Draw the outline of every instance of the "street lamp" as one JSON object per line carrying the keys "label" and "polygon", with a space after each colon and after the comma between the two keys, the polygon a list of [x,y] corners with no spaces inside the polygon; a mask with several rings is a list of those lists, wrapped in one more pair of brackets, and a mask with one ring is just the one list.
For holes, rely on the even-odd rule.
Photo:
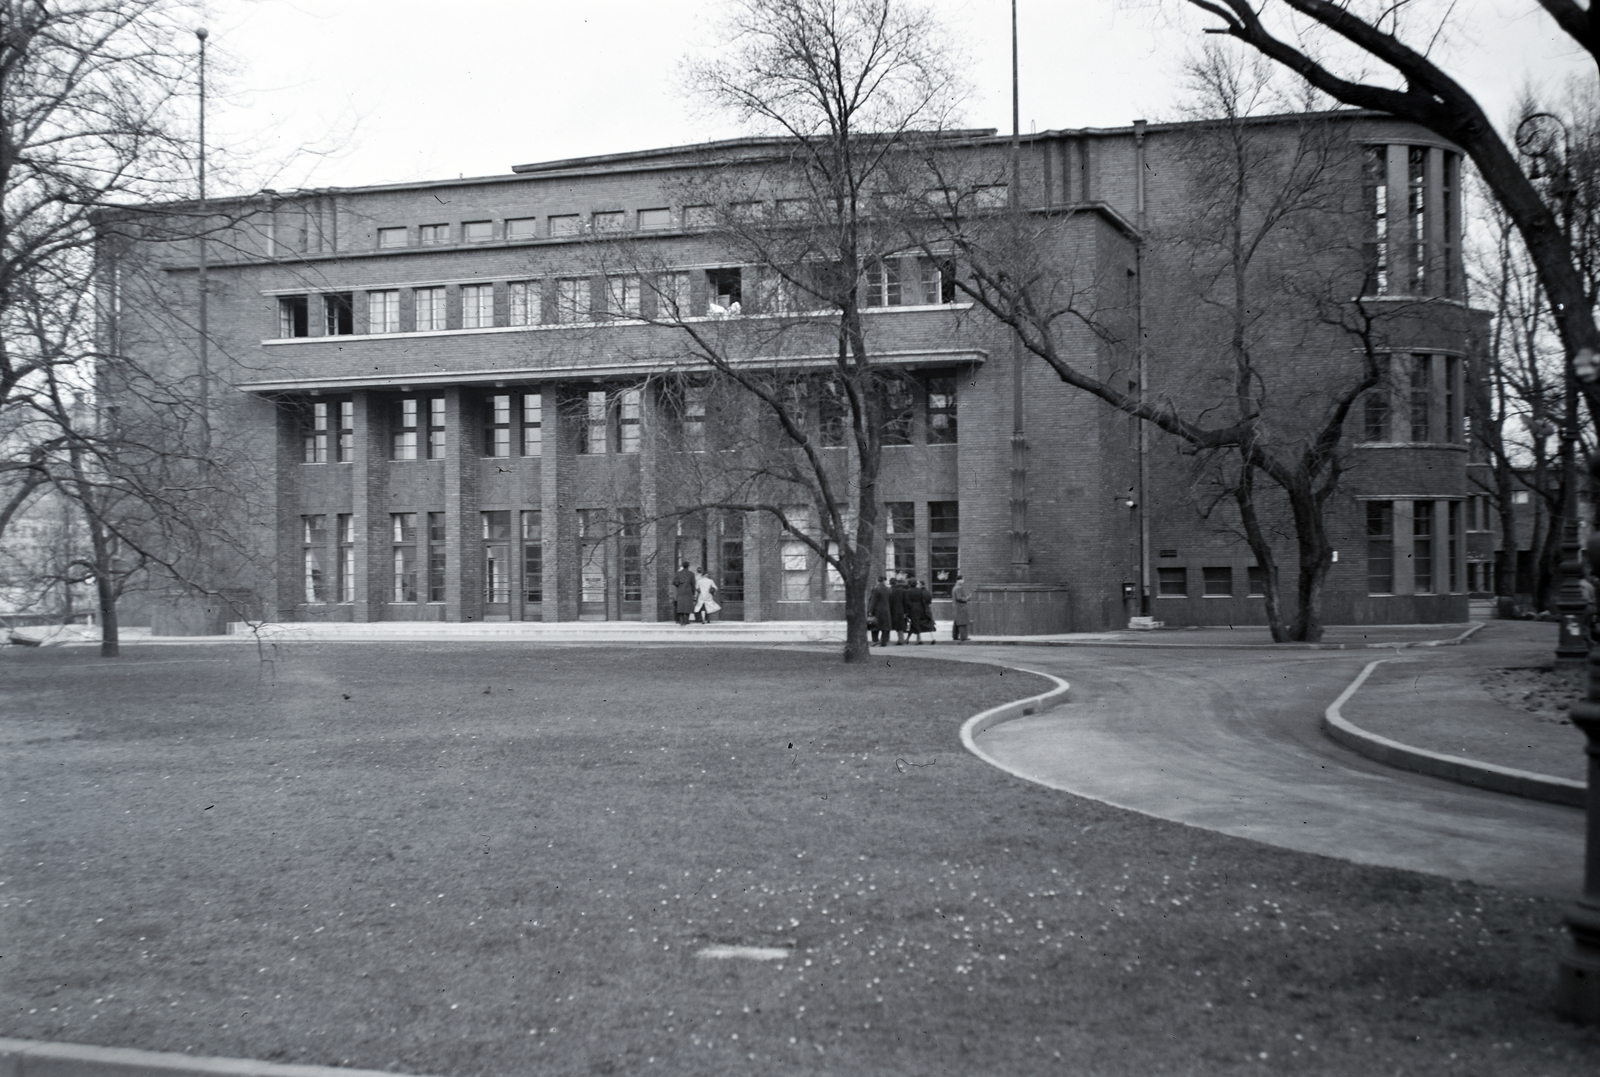
{"label": "street lamp", "polygon": [[[1592,614],[1582,588],[1583,573],[1580,548],[1577,452],[1579,415],[1577,378],[1574,355],[1564,357],[1564,392],[1565,410],[1560,453],[1563,494],[1560,576],[1561,580],[1556,603],[1560,623],[1554,661],[1557,668],[1578,668],[1589,654],[1589,624]],[[1559,204],[1565,244],[1571,248],[1576,187],[1572,172],[1572,148],[1569,128],[1561,118],[1547,112],[1534,112],[1524,117],[1515,131],[1517,149],[1529,160],[1529,179],[1548,179],[1548,194]],[[1566,316],[1559,306],[1553,313],[1558,320]]]}

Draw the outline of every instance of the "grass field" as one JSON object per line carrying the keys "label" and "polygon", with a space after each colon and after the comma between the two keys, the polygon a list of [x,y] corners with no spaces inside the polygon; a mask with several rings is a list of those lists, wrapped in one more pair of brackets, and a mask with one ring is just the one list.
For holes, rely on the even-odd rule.
{"label": "grass field", "polygon": [[[1555,902],[1283,851],[1128,813],[1019,782],[964,753],[958,724],[985,706],[1039,690],[1039,679],[982,666],[885,658],[846,668],[831,655],[787,650],[639,649],[437,644],[283,646],[268,667],[248,647],[139,647],[112,663],[85,649],[0,652],[0,744],[4,751],[0,868],[0,1035],[448,1075],[617,1074],[1585,1074],[1600,1072],[1600,1034],[1563,1024],[1548,1011],[1561,909]],[[712,943],[793,949],[781,962],[697,958]]]}

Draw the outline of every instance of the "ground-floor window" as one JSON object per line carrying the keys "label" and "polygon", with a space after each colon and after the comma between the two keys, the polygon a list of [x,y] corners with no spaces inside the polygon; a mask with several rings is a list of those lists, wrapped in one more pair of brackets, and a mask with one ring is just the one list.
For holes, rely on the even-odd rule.
{"label": "ground-floor window", "polygon": [[1413,512],[1412,525],[1413,543],[1412,558],[1414,581],[1414,593],[1433,593],[1436,587],[1434,555],[1435,514],[1433,501],[1414,501],[1412,505]]}
{"label": "ground-floor window", "polygon": [[445,602],[446,581],[445,514],[441,512],[431,512],[427,514],[429,547],[428,580],[428,602]]}
{"label": "ground-floor window", "polygon": [[391,514],[392,538],[392,562],[393,570],[391,602],[417,602],[417,582],[416,545],[417,512]]}
{"label": "ground-floor window", "polygon": [[510,514],[509,509],[480,512],[484,555],[484,602],[494,604],[504,604],[510,602]]}
{"label": "ground-floor window", "polygon": [[355,539],[354,518],[352,514],[338,514],[337,519],[337,533],[339,546],[338,575],[337,581],[338,599],[339,603],[353,603],[355,599]]}
{"label": "ground-floor window", "polygon": [[808,531],[811,527],[809,506],[787,506],[784,511],[790,523],[789,533],[783,538],[781,546],[782,576],[782,595],[784,601],[805,601],[811,599],[810,547],[798,537],[796,533]]}
{"label": "ground-floor window", "polygon": [[1158,567],[1158,597],[1187,597],[1187,568],[1181,567]]}
{"label": "ground-floor window", "polygon": [[886,534],[885,553],[886,569],[888,573],[910,579],[916,577],[915,530],[915,502],[886,502],[885,507]]}
{"label": "ground-floor window", "polygon": [[1203,595],[1207,597],[1233,597],[1233,570],[1231,566],[1202,567]]}
{"label": "ground-floor window", "polygon": [[324,563],[328,536],[326,515],[319,514],[302,516],[303,566],[303,601],[310,603],[325,603],[327,599],[327,582]]}
{"label": "ground-floor window", "polygon": [[1368,594],[1392,594],[1394,590],[1394,526],[1392,501],[1367,501],[1366,507],[1367,565]]}
{"label": "ground-floor window", "polygon": [[622,601],[635,602],[642,600],[642,535],[641,512],[636,508],[623,508],[621,512],[621,553]]}
{"label": "ground-floor window", "polygon": [[540,510],[526,510],[521,513],[521,534],[523,542],[523,577],[524,601],[530,603],[541,603],[543,566],[542,555],[542,522]]}
{"label": "ground-floor window", "polygon": [[929,503],[930,559],[930,589],[933,598],[948,598],[953,588],[959,565],[959,501],[934,501]]}

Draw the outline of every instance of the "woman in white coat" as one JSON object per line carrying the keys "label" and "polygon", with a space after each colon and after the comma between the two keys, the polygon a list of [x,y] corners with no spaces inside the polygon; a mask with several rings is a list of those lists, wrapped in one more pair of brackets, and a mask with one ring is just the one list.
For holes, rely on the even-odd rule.
{"label": "woman in white coat", "polygon": [[709,624],[711,615],[720,610],[720,605],[714,597],[718,589],[717,584],[702,570],[697,570],[696,587],[696,602],[694,608],[694,618],[698,623]]}

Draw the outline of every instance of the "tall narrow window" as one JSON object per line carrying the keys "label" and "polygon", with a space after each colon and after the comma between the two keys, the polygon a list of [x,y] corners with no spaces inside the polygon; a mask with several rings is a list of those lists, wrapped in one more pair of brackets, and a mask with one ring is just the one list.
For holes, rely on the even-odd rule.
{"label": "tall narrow window", "polygon": [[327,599],[327,581],[324,569],[328,537],[326,514],[302,516],[303,537],[304,601],[308,603],[325,603]]}
{"label": "tall narrow window", "polygon": [[867,306],[873,307],[898,306],[902,304],[902,292],[899,259],[888,258],[872,262],[868,267],[867,280]]}
{"label": "tall narrow window", "polygon": [[744,516],[743,512],[731,511],[723,514],[719,520],[721,564],[721,573],[719,597],[724,602],[744,602],[744,544],[743,540]]}
{"label": "tall narrow window", "polygon": [[445,512],[431,512],[427,514],[428,538],[428,602],[444,602],[446,593],[446,533]]}
{"label": "tall narrow window", "polygon": [[796,535],[810,531],[811,525],[810,507],[806,506],[785,506],[784,513],[789,521],[789,527],[782,541],[781,548],[783,601],[805,601],[811,599],[810,547]]}
{"label": "tall narrow window", "polygon": [[279,316],[279,337],[284,338],[307,337],[309,333],[308,297],[302,295],[280,297],[278,302]]}
{"label": "tall narrow window", "polygon": [[1434,557],[1435,505],[1434,501],[1413,501],[1413,547],[1414,589],[1416,593],[1433,593],[1436,587]]}
{"label": "tall narrow window", "polygon": [[542,454],[542,393],[527,393],[522,396],[522,452],[524,456],[536,457]]}
{"label": "tall narrow window", "polygon": [[642,597],[642,534],[641,511],[636,508],[622,508],[621,513],[621,548],[622,600],[626,602],[639,602]]}
{"label": "tall narrow window", "polygon": [[1429,248],[1427,241],[1427,226],[1426,167],[1429,151],[1426,147],[1410,147],[1408,151],[1408,188],[1409,233],[1412,253],[1408,290],[1414,294],[1426,293]]}
{"label": "tall narrow window", "polygon": [[499,394],[486,397],[484,423],[485,455],[494,458],[504,458],[511,456],[511,424],[512,418],[511,403],[512,397],[508,394]]}
{"label": "tall narrow window", "polygon": [[604,455],[608,448],[608,406],[607,395],[603,390],[589,391],[585,398],[584,425],[583,436],[579,445],[580,451],[590,455]]}
{"label": "tall narrow window", "polygon": [[354,332],[353,293],[336,293],[323,295],[325,333],[330,336],[350,335]]}
{"label": "tall narrow window", "polygon": [[557,281],[556,310],[556,321],[562,324],[573,324],[589,321],[591,316],[590,285],[589,279],[585,277],[577,278],[562,278]]}
{"label": "tall narrow window", "polygon": [[1432,391],[1433,357],[1427,354],[1413,354],[1411,358],[1409,392],[1410,440],[1414,442],[1427,442],[1432,440],[1431,414],[1433,395]]}
{"label": "tall narrow window", "polygon": [[339,548],[338,573],[338,602],[347,604],[355,601],[355,539],[354,516],[350,514],[337,514],[337,532]]}
{"label": "tall narrow window", "polygon": [[525,603],[542,603],[542,519],[540,510],[524,510],[521,514],[521,535],[523,543],[523,586]]}
{"label": "tall narrow window", "polygon": [[513,281],[508,284],[508,323],[513,326],[536,325],[543,321],[540,281]]}
{"label": "tall narrow window", "polygon": [[1462,504],[1458,501],[1446,502],[1448,523],[1447,529],[1449,578],[1449,592],[1458,593],[1462,590],[1461,549]]}
{"label": "tall narrow window", "polygon": [[337,458],[339,462],[352,462],[354,455],[354,401],[338,401],[339,421],[337,447]]}
{"label": "tall narrow window", "polygon": [[492,604],[503,604],[510,602],[510,564],[509,560],[510,512],[505,510],[480,512],[482,537],[484,544],[484,602]]}
{"label": "tall narrow window", "polygon": [[657,279],[656,292],[657,318],[664,320],[683,320],[693,315],[691,275],[684,270],[661,273]]}
{"label": "tall narrow window", "polygon": [[1363,198],[1367,222],[1367,236],[1364,242],[1366,281],[1363,292],[1368,295],[1384,295],[1389,293],[1388,271],[1389,267],[1387,196],[1387,146],[1368,146],[1364,154],[1362,170]]}
{"label": "tall narrow window", "polygon": [[1368,594],[1392,594],[1394,590],[1394,540],[1393,501],[1367,501],[1366,506],[1367,567]]}
{"label": "tall narrow window", "polygon": [[1460,358],[1455,356],[1445,356],[1444,360],[1445,424],[1445,440],[1455,444],[1463,441],[1463,424],[1460,404],[1462,397],[1460,381],[1462,364]]}
{"label": "tall narrow window", "polygon": [[310,464],[322,464],[328,462],[329,434],[329,407],[327,402],[315,402],[311,406],[310,426],[305,437],[305,445],[304,462]]}
{"label": "tall narrow window", "polygon": [[642,405],[642,390],[634,388],[622,390],[619,400],[619,452],[626,454],[640,452],[642,443],[641,417]]}
{"label": "tall narrow window", "polygon": [[414,288],[415,327],[417,331],[434,331],[443,330],[447,327],[446,316],[446,289],[441,287]]}
{"label": "tall narrow window", "polygon": [[930,588],[933,598],[949,598],[959,566],[959,501],[934,501],[929,503],[930,559]]}
{"label": "tall narrow window", "polygon": [[399,461],[417,460],[418,443],[418,401],[414,398],[402,398],[397,405],[395,419],[395,427],[392,437],[392,459]]}
{"label": "tall narrow window", "polygon": [[912,444],[915,408],[915,399],[912,384],[903,377],[892,376],[883,384],[884,402],[884,426],[881,442],[883,446],[902,446]]}
{"label": "tall narrow window", "polygon": [[886,571],[911,578],[916,576],[915,535],[915,504],[911,502],[887,502],[885,506],[886,528]]}
{"label": "tall narrow window", "polygon": [[927,424],[927,440],[929,444],[953,444],[957,442],[957,378],[949,375],[929,376],[926,383],[927,393],[926,420]]}
{"label": "tall narrow window", "polygon": [[1390,357],[1381,355],[1377,360],[1379,371],[1379,383],[1367,392],[1363,402],[1363,440],[1370,442],[1387,442],[1392,440],[1391,422],[1392,414],[1391,400],[1393,388],[1390,382]]}
{"label": "tall narrow window", "polygon": [[944,259],[923,257],[918,259],[919,282],[920,294],[916,301],[924,305],[948,305],[955,302],[955,277],[953,263]]}
{"label": "tall narrow window", "polygon": [[681,419],[682,447],[686,452],[706,452],[707,398],[707,386],[699,384],[689,384],[684,387]]}
{"label": "tall narrow window", "polygon": [[462,286],[461,292],[462,312],[462,329],[491,328],[494,324],[493,303],[493,284],[469,284]]}
{"label": "tall narrow window", "polygon": [[399,308],[399,291],[395,289],[366,292],[368,309],[368,334],[387,334],[399,332],[400,327]]}
{"label": "tall narrow window", "polygon": [[392,579],[391,602],[417,602],[416,532],[418,513],[391,513],[392,541]]}
{"label": "tall narrow window", "polygon": [[817,385],[818,410],[821,440],[824,447],[843,447],[846,443],[846,436],[850,429],[850,417],[849,403],[843,384],[834,378],[824,378]]}
{"label": "tall narrow window", "polygon": [[428,399],[427,459],[441,459],[445,457],[447,445],[446,434],[446,400],[442,396]]}

